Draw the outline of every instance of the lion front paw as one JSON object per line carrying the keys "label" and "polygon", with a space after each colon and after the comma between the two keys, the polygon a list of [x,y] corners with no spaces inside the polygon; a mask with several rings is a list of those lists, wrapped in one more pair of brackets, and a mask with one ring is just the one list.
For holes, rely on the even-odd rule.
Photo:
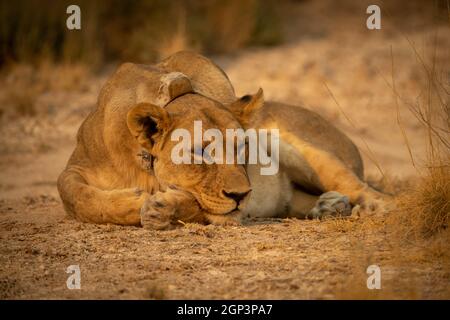
{"label": "lion front paw", "polygon": [[308,217],[317,218],[322,218],[334,216],[350,216],[352,212],[352,208],[348,197],[339,193],[335,191],[331,191],[322,194],[319,198],[314,208],[309,213]]}
{"label": "lion front paw", "polygon": [[159,230],[170,230],[175,228],[180,223],[175,219],[176,208],[170,203],[166,199],[160,191],[147,200],[142,207],[140,213],[141,220],[141,224],[144,228],[148,229]]}

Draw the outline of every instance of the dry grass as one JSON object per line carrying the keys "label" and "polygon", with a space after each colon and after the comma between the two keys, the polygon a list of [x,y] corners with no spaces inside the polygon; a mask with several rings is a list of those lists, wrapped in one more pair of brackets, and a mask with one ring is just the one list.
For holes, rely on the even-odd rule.
{"label": "dry grass", "polygon": [[416,238],[426,237],[427,238],[436,234],[448,228],[450,220],[450,168],[446,166],[429,167],[425,176],[420,179],[415,187],[402,195],[398,199],[398,206],[399,210],[398,215],[394,219],[398,220],[399,227],[401,226],[406,236],[412,236]]}
{"label": "dry grass", "polygon": [[[403,184],[403,186],[392,186],[390,178],[375,182],[379,189],[388,190],[397,194],[395,201],[396,207],[383,219],[372,225],[369,218],[364,222],[338,219],[329,222],[329,230],[347,233],[356,248],[362,235],[376,232],[383,242],[389,244],[391,252],[387,255],[373,259],[372,253],[362,248],[359,255],[353,255],[353,273],[338,290],[336,297],[343,299],[416,299],[421,297],[420,289],[430,284],[416,276],[418,270],[433,267],[441,268],[440,280],[447,283],[450,278],[450,151],[449,135],[450,131],[449,82],[442,78],[442,74],[448,74],[449,65],[437,66],[435,54],[437,44],[435,40],[429,63],[424,55],[419,53],[414,44],[406,37],[424,74],[424,88],[415,103],[409,103],[396,91],[394,71],[394,62],[391,47],[392,67],[392,82],[390,86],[395,97],[397,113],[397,123],[402,133],[410,155],[412,164],[417,168],[418,178]],[[428,154],[422,164],[411,155],[413,147],[404,132],[399,112],[399,99],[403,102],[427,130]],[[390,268],[383,280],[382,290],[367,290],[365,283],[366,278],[365,267],[375,261],[383,261],[383,257]],[[448,298],[450,288],[441,292],[442,298]],[[387,273],[385,267],[383,276]]]}
{"label": "dry grass", "polygon": [[[424,289],[432,285],[428,280],[417,276],[421,271],[434,268],[442,271],[435,273],[436,281],[448,282],[450,278],[450,151],[449,137],[450,129],[449,89],[450,83],[442,78],[442,74],[448,74],[448,65],[437,65],[433,50],[428,61],[424,54],[419,54],[413,42],[409,43],[423,72],[423,89],[414,103],[409,102],[400,95],[395,86],[394,61],[391,47],[392,69],[392,81],[389,85],[395,97],[397,116],[397,123],[402,134],[413,164],[417,170],[418,178],[402,181],[384,176],[380,180],[369,179],[370,183],[378,189],[395,194],[395,208],[382,217],[368,217],[364,219],[333,219],[326,222],[327,230],[331,232],[344,233],[356,251],[350,256],[352,269],[351,276],[347,276],[336,291],[336,299],[417,299],[423,297]],[[406,135],[399,114],[400,100],[427,130],[428,153],[426,159],[413,159],[413,146]],[[382,271],[382,290],[368,290],[366,286],[366,267],[372,264],[379,265]],[[390,249],[375,252],[361,245],[363,239]],[[448,298],[450,289],[440,292],[440,297]],[[439,44],[435,41],[434,46]]]}
{"label": "dry grass", "polygon": [[[449,95],[450,83],[442,80],[441,75],[449,72],[448,65],[442,66],[442,70],[436,64],[435,52],[438,44],[435,40],[429,64],[426,61],[426,57],[418,53],[413,43],[407,38],[425,76],[425,87],[420,99],[414,104],[407,104],[407,106],[427,130],[428,154],[422,168],[417,168],[419,176],[417,183],[405,193],[398,197],[397,201],[399,210],[398,216],[399,224],[403,226],[403,230],[408,237],[412,235],[416,238],[428,238],[448,228],[450,219],[450,123],[449,118],[450,114]],[[394,95],[398,96],[393,84]]]}
{"label": "dry grass", "polygon": [[184,1],[140,0],[130,3],[116,0],[104,1],[93,1],[81,0],[77,2],[81,10],[81,30],[68,30],[65,25],[67,16],[66,7],[73,3],[69,1],[29,0],[19,0],[14,2],[2,1],[0,5],[0,68],[3,62],[23,62],[37,64],[44,60],[71,62],[83,62],[93,66],[102,66],[106,61],[127,60],[149,63],[180,49],[196,49],[206,53],[231,51],[250,44],[265,45],[275,44],[281,42],[281,34],[277,7],[281,4],[275,1],[247,0],[212,1],[192,0]]}

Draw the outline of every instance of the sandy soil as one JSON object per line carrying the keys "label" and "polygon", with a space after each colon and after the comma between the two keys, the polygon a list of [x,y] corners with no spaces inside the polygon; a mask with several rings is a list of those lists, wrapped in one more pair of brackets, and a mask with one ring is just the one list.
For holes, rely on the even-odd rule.
{"label": "sandy soil", "polygon": [[[0,298],[141,298],[146,299],[245,298],[297,299],[370,298],[450,298],[450,265],[448,259],[439,258],[440,254],[448,252],[448,243],[439,243],[431,248],[423,248],[410,243],[398,242],[388,231],[390,227],[383,216],[353,220],[314,221],[272,220],[239,227],[204,226],[192,224],[173,231],[159,232],[130,227],[83,224],[66,217],[56,190],[56,180],[74,147],[76,130],[87,113],[94,107],[99,89],[107,76],[107,71],[99,76],[85,76],[75,81],[77,87],[58,85],[43,91],[35,98],[36,116],[3,119],[0,131]],[[308,30],[309,37],[292,37],[287,44],[272,48],[244,50],[231,55],[214,57],[228,74],[239,95],[255,92],[261,86],[267,99],[303,105],[321,114],[353,138],[364,154],[367,175],[374,182],[382,175],[368,156],[371,151],[378,164],[394,186],[402,186],[412,181],[416,173],[397,122],[394,94],[388,84],[392,82],[391,45],[395,64],[395,84],[402,100],[413,103],[420,99],[425,83],[422,69],[412,48],[403,34],[388,25],[380,31],[367,31],[363,16],[342,20],[329,18],[320,25]],[[436,52],[436,63],[448,63],[450,43],[448,26],[422,26],[407,34],[421,54],[428,55],[431,41],[435,34],[440,46]],[[426,144],[424,130],[400,100],[401,119],[413,151],[414,160],[419,163],[425,158]],[[380,265],[382,272],[382,290],[367,290],[365,269],[372,264]],[[66,268],[70,265],[79,265],[81,269],[81,290],[69,290],[66,286]],[[328,85],[343,111],[336,104],[324,84]],[[303,20],[293,25],[304,27],[308,21]],[[311,7],[307,10],[322,10],[321,6]]]}

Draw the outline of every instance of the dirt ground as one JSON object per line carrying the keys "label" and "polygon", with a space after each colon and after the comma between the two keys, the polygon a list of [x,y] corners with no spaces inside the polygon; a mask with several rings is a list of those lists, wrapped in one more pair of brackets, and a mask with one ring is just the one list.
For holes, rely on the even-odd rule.
{"label": "dirt ground", "polygon": [[[308,221],[294,220],[270,220],[237,227],[204,226],[193,224],[171,231],[150,231],[135,227],[85,224],[69,219],[65,214],[56,189],[56,178],[63,169],[74,147],[76,131],[84,118],[95,105],[99,90],[112,69],[95,76],[83,71],[58,67],[47,81],[48,85],[33,97],[36,111],[34,115],[1,118],[0,138],[0,299],[48,298],[91,299],[101,298],[174,299],[323,299],[350,298],[450,298],[450,279],[449,242],[437,240],[427,247],[399,240],[390,233],[392,227],[382,215],[351,220]],[[435,52],[435,61],[444,71],[440,76],[449,78],[450,36],[448,25],[412,24],[398,30],[387,22],[381,30],[370,31],[365,28],[365,13],[339,19],[331,15],[320,24],[309,25],[308,14],[325,10],[319,5],[309,5],[299,14],[294,7],[291,15],[299,17],[291,28],[305,28],[306,37],[291,36],[285,44],[276,47],[248,49],[224,56],[213,57],[229,76],[238,95],[256,92],[260,86],[264,89],[266,99],[304,105],[333,122],[353,139],[362,151],[366,167],[366,177],[375,182],[382,178],[377,164],[389,180],[389,191],[400,191],[412,184],[418,174],[412,163],[404,138],[397,122],[396,101],[392,88],[392,56],[394,60],[395,85],[399,94],[400,116],[417,167],[426,159],[426,131],[407,108],[405,102],[413,103],[421,98],[426,84],[417,54],[428,58],[434,42],[440,44]],[[373,264],[380,266],[382,274],[382,290],[368,290],[366,268]],[[66,267],[79,264],[81,272],[81,290],[68,290]],[[5,83],[33,75],[27,67],[19,67],[6,77]],[[326,83],[339,105],[334,102]],[[2,97],[8,93],[0,88]]]}

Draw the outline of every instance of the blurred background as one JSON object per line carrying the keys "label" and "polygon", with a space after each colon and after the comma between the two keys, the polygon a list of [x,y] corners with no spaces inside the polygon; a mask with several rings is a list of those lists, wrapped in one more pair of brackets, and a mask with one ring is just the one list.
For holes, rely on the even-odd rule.
{"label": "blurred background", "polygon": [[[2,1],[0,17],[2,25],[1,34],[1,56],[3,63],[22,61],[34,63],[44,60],[72,62],[84,62],[94,65],[117,60],[131,60],[139,62],[152,62],[174,51],[182,49],[192,49],[206,53],[216,53],[229,52],[248,45],[274,45],[280,43],[283,37],[281,28],[282,10],[278,1],[243,0],[214,0],[210,1],[194,0],[179,1],[151,0],[65,1],[35,0],[21,0],[17,1]],[[66,29],[66,7],[76,3],[82,10],[82,30],[70,32]],[[282,6],[287,5],[281,1]]]}
{"label": "blurred background", "polygon": [[[179,50],[192,50],[208,56],[221,66],[230,78],[238,95],[256,92],[260,86],[264,90],[266,99],[304,106],[317,112],[347,133],[360,147],[367,165],[367,173],[379,177],[391,172],[397,176],[413,176],[426,154],[424,111],[431,104],[447,115],[437,117],[448,123],[449,44],[450,43],[448,0],[376,1],[381,9],[381,30],[369,30],[366,26],[367,8],[373,1],[291,0],[188,0],[184,1],[146,0],[92,0],[62,1],[40,0],[0,0],[0,148],[5,164],[19,163],[19,158],[27,154],[55,154],[57,167],[47,168],[44,158],[42,166],[50,182],[66,160],[75,141],[75,134],[81,122],[94,107],[101,86],[119,64],[126,61],[151,64]],[[66,7],[75,3],[81,8],[81,30],[68,30]],[[16,192],[10,186],[16,184],[16,177],[4,177],[6,192]]]}
{"label": "blurred background", "polygon": [[[193,0],[179,1],[157,0],[57,0],[0,0],[0,298],[207,298],[272,299],[395,298],[449,299],[450,189],[450,7],[448,0],[278,0]],[[192,50],[208,56],[227,73],[238,96],[263,90],[265,99],[303,106],[319,114],[347,134],[358,146],[364,159],[366,180],[376,187],[396,195],[397,208],[384,217],[354,220],[292,221],[256,226],[246,229],[191,225],[165,233],[118,226],[81,224],[66,218],[56,187],[56,181],[75,147],[77,130],[88,114],[95,109],[99,91],[118,65],[126,61],[151,64],[179,50]],[[383,291],[367,293],[366,283],[369,260],[383,265]],[[84,271],[83,290],[66,290],[66,267],[80,260]],[[81,30],[68,30],[66,7],[74,3],[81,7]],[[381,30],[369,30],[366,26],[367,6],[377,4],[381,10]]]}
{"label": "blurred background", "polygon": [[[43,61],[64,62],[83,62],[95,66],[118,60],[129,60],[145,63],[153,62],[175,51],[186,49],[195,50],[206,54],[229,53],[243,47],[254,46],[274,46],[295,38],[324,36],[329,21],[345,23],[348,16],[359,16],[362,22],[366,19],[363,9],[373,2],[367,1],[323,1],[291,0],[184,0],[133,0],[129,1],[115,0],[62,0],[58,1],[44,0],[22,0],[10,1],[2,0],[0,10],[0,37],[1,49],[0,58],[1,66],[15,62],[23,62],[36,64]],[[432,16],[445,22],[448,14],[446,0],[430,1],[423,0],[403,1],[396,0],[377,3],[383,7],[383,14],[390,14],[392,20],[403,27],[419,28]],[[66,27],[66,8],[72,4],[76,4],[81,8],[82,18],[82,30],[69,31]]]}

